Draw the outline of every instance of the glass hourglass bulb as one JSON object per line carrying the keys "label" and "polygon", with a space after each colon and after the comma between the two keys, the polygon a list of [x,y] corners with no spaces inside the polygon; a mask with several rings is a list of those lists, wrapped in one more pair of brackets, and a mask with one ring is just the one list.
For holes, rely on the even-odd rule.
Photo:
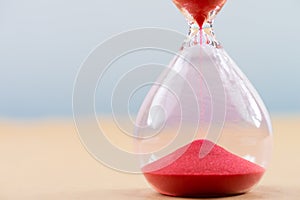
{"label": "glass hourglass bulb", "polygon": [[255,89],[215,38],[212,26],[214,18],[224,4],[226,0],[174,0],[175,4],[187,18],[190,26],[189,34],[178,53],[150,90],[141,107],[136,120],[135,136],[140,139],[136,141],[136,147],[140,154],[141,170],[152,187],[160,193],[173,196],[224,196],[245,193],[252,189],[259,181],[264,173],[270,158],[272,143],[272,133],[269,115],[263,103]]}

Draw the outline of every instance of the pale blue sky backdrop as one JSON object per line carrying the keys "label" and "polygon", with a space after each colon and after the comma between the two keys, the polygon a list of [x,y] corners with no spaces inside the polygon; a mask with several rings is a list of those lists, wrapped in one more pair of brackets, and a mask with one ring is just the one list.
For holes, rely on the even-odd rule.
{"label": "pale blue sky backdrop", "polygon": [[[72,116],[72,96],[73,84],[80,65],[92,49],[111,35],[134,28],[145,27],[159,27],[173,29],[182,33],[187,33],[187,25],[183,17],[172,4],[171,0],[153,0],[149,1],[133,0],[124,1],[118,0],[105,1],[101,0],[82,1],[76,0],[25,0],[0,0],[0,118],[25,118],[62,117]],[[222,43],[225,48],[252,82],[264,100],[271,113],[300,113],[300,61],[299,50],[300,42],[299,9],[300,3],[296,0],[275,1],[267,0],[245,0],[241,1],[230,0],[217,18],[215,25],[217,37]]]}

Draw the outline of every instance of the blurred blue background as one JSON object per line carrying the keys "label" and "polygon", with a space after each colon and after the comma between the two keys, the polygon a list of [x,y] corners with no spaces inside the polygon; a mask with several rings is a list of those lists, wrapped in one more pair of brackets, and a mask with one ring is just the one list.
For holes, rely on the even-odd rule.
{"label": "blurred blue background", "polygon": [[[21,118],[68,117],[72,116],[72,93],[74,80],[81,64],[93,48],[112,35],[131,29],[141,27],[160,27],[173,29],[185,34],[188,28],[184,18],[175,7],[170,0],[163,1],[159,0],[146,1],[134,0],[127,1],[113,0],[108,1],[50,0],[39,1],[35,0],[0,0],[0,118]],[[299,54],[300,36],[300,27],[297,21],[300,17],[299,9],[300,3],[296,0],[277,1],[265,0],[266,1],[256,0],[239,1],[229,0],[227,4],[217,18],[215,25],[217,37],[222,43],[225,48],[252,82],[264,100],[271,113],[300,113],[300,59]]]}

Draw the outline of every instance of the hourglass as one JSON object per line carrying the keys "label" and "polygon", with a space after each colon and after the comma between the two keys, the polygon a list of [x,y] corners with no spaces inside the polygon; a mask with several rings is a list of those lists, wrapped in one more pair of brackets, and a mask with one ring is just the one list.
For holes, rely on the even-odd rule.
{"label": "hourglass", "polygon": [[138,114],[134,133],[137,138],[136,148],[139,153],[142,171],[149,184],[158,192],[166,195],[175,196],[225,196],[245,193],[251,190],[259,181],[264,174],[270,158],[272,145],[272,133],[269,115],[263,103],[255,89],[222,47],[215,37],[212,27],[215,17],[227,0],[172,0],[187,19],[190,27],[189,34],[178,53],[152,87],[145,99]]}

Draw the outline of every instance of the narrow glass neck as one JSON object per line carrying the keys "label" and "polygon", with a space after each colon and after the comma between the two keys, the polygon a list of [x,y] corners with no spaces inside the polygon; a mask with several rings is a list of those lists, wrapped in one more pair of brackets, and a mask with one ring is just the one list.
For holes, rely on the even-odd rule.
{"label": "narrow glass neck", "polygon": [[215,35],[213,29],[213,22],[207,22],[200,28],[197,23],[191,22],[189,23],[190,27],[188,37],[185,42],[184,45],[185,47],[189,47],[199,45],[209,45],[213,46],[217,48],[221,48],[221,47],[220,43],[216,40]]}

